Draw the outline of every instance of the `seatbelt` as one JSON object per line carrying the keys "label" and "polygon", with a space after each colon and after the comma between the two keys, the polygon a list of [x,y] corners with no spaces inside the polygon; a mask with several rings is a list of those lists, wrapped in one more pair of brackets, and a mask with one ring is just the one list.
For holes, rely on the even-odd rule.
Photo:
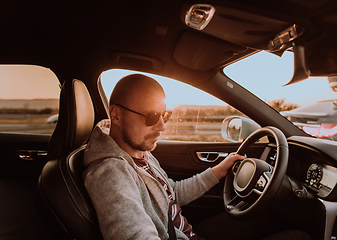
{"label": "seatbelt", "polygon": [[168,228],[169,240],[177,240],[176,234],[172,220],[172,218],[170,213],[168,210]]}

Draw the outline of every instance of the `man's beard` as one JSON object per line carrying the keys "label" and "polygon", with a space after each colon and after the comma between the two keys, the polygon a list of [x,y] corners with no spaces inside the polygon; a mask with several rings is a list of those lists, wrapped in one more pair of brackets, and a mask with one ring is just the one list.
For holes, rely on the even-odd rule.
{"label": "man's beard", "polygon": [[147,138],[152,138],[160,136],[160,133],[155,133],[147,135],[144,137],[144,141],[143,141],[140,143],[136,143],[132,138],[132,134],[127,127],[124,126],[126,125],[125,122],[122,126],[121,130],[121,134],[123,141],[129,145],[132,148],[139,151],[150,151],[154,150],[157,144],[155,140],[152,145],[147,144],[145,140],[149,139]]}

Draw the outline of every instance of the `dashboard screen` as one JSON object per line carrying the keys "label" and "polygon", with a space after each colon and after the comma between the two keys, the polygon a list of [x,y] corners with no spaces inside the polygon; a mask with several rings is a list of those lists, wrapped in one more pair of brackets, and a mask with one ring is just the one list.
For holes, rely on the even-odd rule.
{"label": "dashboard screen", "polygon": [[311,188],[318,192],[318,196],[324,197],[328,196],[336,184],[337,182],[337,169],[331,166],[325,164],[321,164],[313,163],[308,169],[307,171],[306,184]]}

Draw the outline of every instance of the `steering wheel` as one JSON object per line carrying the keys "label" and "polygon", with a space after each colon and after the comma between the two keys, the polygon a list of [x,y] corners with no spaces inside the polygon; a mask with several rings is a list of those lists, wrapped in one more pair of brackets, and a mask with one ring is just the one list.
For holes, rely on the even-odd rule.
{"label": "steering wheel", "polygon": [[288,163],[288,144],[285,136],[279,129],[270,126],[268,127],[264,127],[253,132],[240,146],[237,151],[237,154],[244,155],[249,148],[262,137],[267,136],[271,136],[275,139],[277,148],[275,164],[273,167],[263,160],[254,158],[247,158],[234,164],[231,170],[228,171],[225,181],[223,197],[226,210],[233,218],[240,219],[245,219],[250,217],[257,213],[271,201],[279,189],[286,174]]}

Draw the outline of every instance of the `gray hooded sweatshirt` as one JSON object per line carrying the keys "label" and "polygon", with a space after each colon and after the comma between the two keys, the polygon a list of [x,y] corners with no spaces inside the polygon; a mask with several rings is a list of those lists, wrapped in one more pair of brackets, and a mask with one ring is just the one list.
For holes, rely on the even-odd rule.
{"label": "gray hooded sweatshirt", "polygon": [[[158,180],[149,174],[144,170],[136,166],[131,156],[121,149],[109,135],[109,120],[103,120],[97,125],[93,131],[84,153],[84,163],[87,167],[83,174],[85,185],[96,211],[102,234],[105,240],[110,239],[126,240],[127,239],[144,240],[146,239],[151,240],[168,239],[168,212],[169,200],[167,194]],[[145,156],[155,175],[161,178],[166,182],[174,196],[174,199],[179,206],[185,205],[199,197],[219,182],[210,169],[205,170],[205,171],[190,178],[180,181],[174,181],[168,177],[156,159],[150,152],[146,152]],[[185,234],[175,228],[177,239],[188,239]]]}

